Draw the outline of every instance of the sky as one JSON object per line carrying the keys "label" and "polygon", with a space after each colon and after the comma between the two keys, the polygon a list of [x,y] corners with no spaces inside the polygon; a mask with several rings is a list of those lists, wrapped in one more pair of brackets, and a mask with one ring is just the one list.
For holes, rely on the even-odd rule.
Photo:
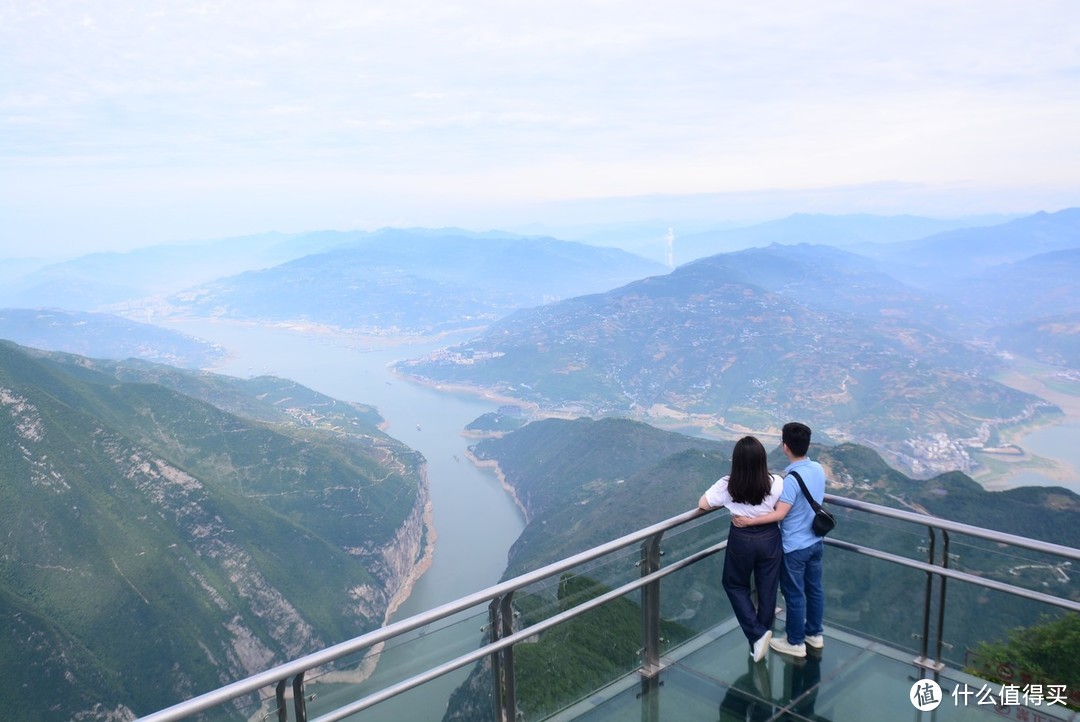
{"label": "sky", "polygon": [[589,226],[658,220],[667,223],[751,223],[799,212],[910,214],[952,218],[975,214],[1052,211],[1080,204],[1080,1],[908,0],[898,3],[657,0],[429,1],[411,0],[236,0],[225,2],[130,0],[0,0],[0,256],[61,255],[264,232],[458,226],[475,230]]}

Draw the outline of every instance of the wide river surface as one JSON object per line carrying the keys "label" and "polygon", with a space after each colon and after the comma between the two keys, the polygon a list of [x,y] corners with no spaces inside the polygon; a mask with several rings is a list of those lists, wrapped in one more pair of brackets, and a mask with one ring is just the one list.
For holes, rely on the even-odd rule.
{"label": "wide river surface", "polygon": [[1068,418],[1058,423],[1042,426],[1017,438],[1017,442],[1027,453],[1054,461],[1058,466],[1058,473],[1048,474],[1035,470],[1027,469],[1009,474],[1000,485],[986,488],[1010,488],[1020,486],[1062,486],[1080,495],[1080,442],[1080,419]]}
{"label": "wide river surface", "polygon": [[[196,321],[167,323],[170,328],[222,345],[231,355],[213,371],[244,378],[266,374],[292,379],[310,388],[339,399],[374,405],[388,423],[387,433],[423,454],[427,461],[434,524],[437,536],[432,564],[416,584],[408,600],[396,612],[394,620],[409,617],[497,583],[505,569],[507,552],[524,528],[523,516],[492,471],[475,467],[464,457],[469,441],[461,433],[466,425],[482,414],[496,409],[499,403],[472,396],[451,394],[398,379],[389,372],[387,365],[396,360],[416,356],[451,342],[370,350],[343,337],[221,322]],[[364,713],[364,719],[441,721],[450,692],[466,677],[465,668],[400,699]],[[408,668],[425,655],[424,644],[447,646],[449,634],[441,633],[416,638],[400,648],[386,647],[375,676],[365,687],[377,689],[389,673]],[[316,685],[317,698],[308,706],[311,717],[324,712],[331,702],[342,704],[359,696],[354,689]],[[475,648],[480,640],[479,624],[472,620],[459,631],[464,646]]]}

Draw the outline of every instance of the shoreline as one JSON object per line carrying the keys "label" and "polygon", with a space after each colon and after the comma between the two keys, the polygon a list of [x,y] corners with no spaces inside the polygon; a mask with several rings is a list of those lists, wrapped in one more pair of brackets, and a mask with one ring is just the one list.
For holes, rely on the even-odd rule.
{"label": "shoreline", "polygon": [[[1002,432],[1002,438],[1008,445],[1018,449],[1021,453],[1003,453],[983,452],[994,464],[994,468],[988,468],[985,462],[981,462],[981,470],[969,475],[987,491],[1002,491],[1029,486],[1048,487],[1062,487],[1080,495],[1080,469],[1073,462],[1034,453],[1022,443],[1023,439],[1034,433],[1061,425],[1080,425],[1080,416],[1068,414],[1055,419],[1046,419]],[[1018,476],[1027,473],[1036,474],[1045,478],[1046,484],[1016,484],[1011,482]]]}
{"label": "shoreline", "polygon": [[522,407],[536,417],[542,413],[538,404],[536,403],[497,393],[488,388],[463,384],[456,384],[437,382],[430,379],[401,372],[389,365],[387,366],[388,372],[395,378],[446,393],[467,395],[477,397],[507,405]]}
{"label": "shoreline", "polygon": [[505,475],[497,461],[491,460],[482,460],[478,458],[470,451],[466,449],[465,454],[466,458],[477,467],[492,470],[499,482],[501,487],[509,494],[515,505],[520,510],[527,526],[530,520],[530,516],[525,506],[519,497],[516,490],[507,480]]}
{"label": "shoreline", "polygon": [[[1002,443],[992,451],[981,452],[1004,467],[992,468],[980,462],[980,470],[967,474],[987,491],[1002,491],[1029,486],[1050,487],[1062,487],[1080,495],[1080,468],[1075,468],[1069,462],[1032,453],[1020,443],[1021,439],[1040,430],[1062,424],[1080,423],[1080,399],[1057,393],[1040,395],[1033,387],[1046,390],[1036,379],[1024,376],[1028,386],[1027,391],[1059,406],[1064,414],[1059,417],[1043,418],[1002,430]],[[390,367],[391,374],[398,378],[444,392],[466,394],[524,408],[531,414],[533,420],[544,418],[574,418],[570,415],[542,411],[538,404],[497,393],[486,388],[464,384],[439,383],[432,380],[401,373]],[[523,512],[527,522],[529,517],[514,490],[506,481],[496,462],[479,460],[469,453],[470,461],[480,467],[494,469],[500,483],[513,498],[515,503]],[[1046,484],[1019,484],[1009,483],[1017,476],[1027,472],[1040,474],[1046,478]],[[642,422],[670,431],[685,432],[664,423],[661,419],[641,418]],[[711,432],[708,428],[690,425],[704,437],[722,439],[735,438]],[[760,437],[779,436],[775,428],[767,431],[744,430]],[[1076,483],[1078,488],[1070,489],[1068,482]],[[1016,451],[1009,450],[1004,454],[1004,447],[1014,447]],[[1060,403],[1063,395],[1070,403]]]}

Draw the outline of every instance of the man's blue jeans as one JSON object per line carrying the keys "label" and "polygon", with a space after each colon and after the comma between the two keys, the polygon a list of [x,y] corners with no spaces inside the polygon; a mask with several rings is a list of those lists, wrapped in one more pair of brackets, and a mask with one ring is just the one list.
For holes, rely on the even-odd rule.
{"label": "man's blue jeans", "polygon": [[795,645],[803,644],[806,636],[819,635],[823,632],[824,598],[822,570],[823,542],[819,541],[808,547],[784,553],[780,579],[780,587],[786,603],[786,633],[788,643]]}

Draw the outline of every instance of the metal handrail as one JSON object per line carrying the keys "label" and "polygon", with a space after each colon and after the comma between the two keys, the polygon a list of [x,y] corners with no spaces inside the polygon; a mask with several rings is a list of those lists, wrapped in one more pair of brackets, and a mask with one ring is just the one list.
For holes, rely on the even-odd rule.
{"label": "metal handrail", "polygon": [[[643,541],[643,556],[649,548],[655,555],[662,534],[712,512],[694,509],[530,572],[373,631],[204,694],[142,718],[137,722],[174,722],[260,690],[338,660],[482,604],[507,600],[517,591]],[[635,590],[658,584],[660,579],[725,549],[726,541],[695,552],[658,570],[655,565],[644,565],[641,578],[517,632],[496,639],[478,649],[364,697],[318,718],[312,722],[333,722],[370,707],[452,671],[506,649],[527,638]],[[946,561],[948,531],[1059,556],[1080,561],[1080,549],[996,532],[935,517],[826,494],[825,499],[828,504],[926,526],[933,538],[933,529],[940,529],[946,536]],[[1080,612],[1080,603],[955,570],[933,563],[933,552],[928,563],[836,539],[825,538],[828,545],[923,571],[942,580],[951,578]],[[643,671],[655,663],[656,645],[650,651],[647,639]],[[645,621],[644,629],[658,629],[658,624]],[[941,619],[937,631],[940,658]],[[926,657],[926,639],[922,656]]]}
{"label": "metal handrail", "polygon": [[1080,560],[1080,549],[1015,535],[990,530],[925,514],[901,510],[852,499],[826,494],[825,499],[827,503],[873,514],[879,516],[883,516],[1005,544],[1064,557],[1075,560]]}
{"label": "metal handrail", "polygon": [[572,608],[559,613],[450,661],[316,718],[310,722],[336,722],[373,706],[392,697],[415,688],[444,674],[480,660],[495,652],[505,649],[635,591],[656,583],[661,579],[696,563],[725,549],[727,545],[726,540],[695,553],[668,566],[581,603]]}
{"label": "metal handrail", "polygon": [[[950,532],[1079,561],[1080,549],[986,529],[929,515],[886,507],[862,501],[826,494],[825,502],[838,506],[924,526],[929,534],[927,563],[841,540],[826,539],[826,543],[834,547],[925,572],[926,580],[920,655],[914,660],[916,664],[934,670],[942,669],[947,580],[952,579],[1080,613],[1080,602],[1047,594],[948,568]],[[936,577],[938,581],[938,614],[935,632],[936,650],[932,659],[929,654],[932,587]],[[943,541],[940,565],[934,562],[936,542],[935,530],[941,530]]]}
{"label": "metal handrail", "polygon": [[368,649],[396,637],[471,608],[487,603],[506,594],[559,574],[691,521],[710,512],[694,509],[533,571],[441,605],[425,612],[385,626],[373,631],[211,691],[138,719],[138,722],[174,722],[276,684],[280,681]]}

